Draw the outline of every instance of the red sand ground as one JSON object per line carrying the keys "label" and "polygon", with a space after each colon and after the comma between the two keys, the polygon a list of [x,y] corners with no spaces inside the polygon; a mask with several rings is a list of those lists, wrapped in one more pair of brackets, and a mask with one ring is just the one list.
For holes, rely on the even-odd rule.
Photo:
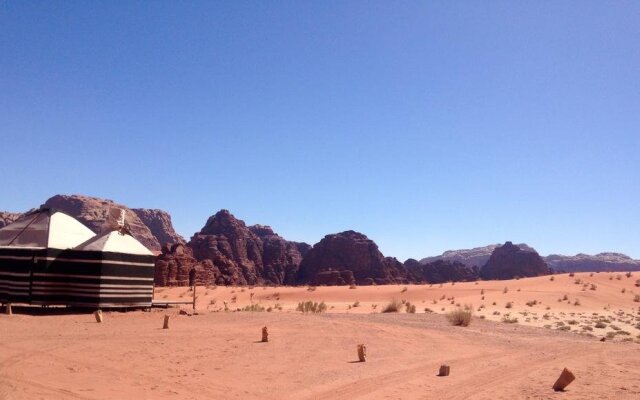
{"label": "red sand ground", "polygon": [[[105,312],[105,322],[99,325],[89,314],[23,314],[19,308],[13,316],[0,315],[0,399],[237,399],[352,399],[356,398],[405,399],[610,399],[640,399],[640,345],[636,343],[639,330],[635,327],[639,303],[632,301],[640,289],[634,285],[637,276],[616,278],[618,274],[566,275],[507,281],[415,286],[344,287],[308,288],[198,288],[198,316],[178,315],[178,309],[128,312]],[[456,303],[486,305],[478,314],[499,320],[505,311],[526,325],[552,325],[553,329],[505,323],[474,318],[469,328],[451,326],[443,315],[423,312],[426,307],[438,312],[454,309]],[[382,314],[378,313],[391,298],[409,301],[417,306],[418,314]],[[326,314],[304,315],[294,311],[299,300],[325,301],[329,308]],[[550,387],[565,366],[578,377],[563,393],[555,393]],[[271,312],[215,312],[226,303],[231,310],[251,303],[273,308]],[[187,300],[190,293],[185,288],[159,289],[158,298]],[[361,342],[367,345],[368,362],[357,363],[356,345]],[[566,325],[573,331],[591,333],[598,338],[557,330],[557,322],[577,321]],[[606,329],[583,330],[583,326],[594,326],[595,318],[607,319]],[[436,377],[440,364],[451,365],[450,377]],[[629,331],[603,343],[598,336],[617,331]],[[260,343],[262,326],[269,326],[270,343]],[[171,314],[171,329],[161,330],[164,313]],[[583,289],[575,278],[595,284],[597,290]],[[556,301],[566,293],[571,301]],[[539,303],[530,307],[524,303],[535,299]],[[443,294],[455,301],[439,300]],[[505,309],[506,302],[513,302],[512,308]]]}

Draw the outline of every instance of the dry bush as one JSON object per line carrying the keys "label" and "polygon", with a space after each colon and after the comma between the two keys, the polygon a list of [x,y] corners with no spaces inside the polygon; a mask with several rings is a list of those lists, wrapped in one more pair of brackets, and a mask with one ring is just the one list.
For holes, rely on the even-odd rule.
{"label": "dry bush", "polygon": [[452,325],[457,326],[461,326],[466,327],[470,324],[473,311],[470,305],[470,309],[466,310],[461,308],[456,308],[458,309],[452,311],[447,314],[447,318]]}
{"label": "dry bush", "polygon": [[632,274],[630,271],[625,274],[627,278],[629,278],[633,275]]}
{"label": "dry bush", "polygon": [[253,305],[245,306],[245,307],[241,309],[241,311],[250,312],[264,312],[266,308],[258,304],[251,304]]}
{"label": "dry bush", "polygon": [[306,301],[304,302],[299,302],[296,311],[300,311],[303,313],[322,313],[326,311],[327,307],[323,300],[319,303],[311,301]]}
{"label": "dry bush", "polygon": [[634,298],[634,302],[640,302],[640,295],[635,295]]}
{"label": "dry bush", "polygon": [[317,288],[314,286],[310,286],[306,289],[309,291],[315,291]]}
{"label": "dry bush", "polygon": [[402,303],[396,299],[392,299],[382,310],[381,313],[386,313],[399,312],[400,308],[402,307]]}
{"label": "dry bush", "polygon": [[353,304],[353,307],[359,307],[360,303],[357,299]]}
{"label": "dry bush", "polygon": [[537,305],[537,300],[534,300],[526,302],[526,305],[530,307]]}
{"label": "dry bush", "polygon": [[510,317],[509,313],[502,316],[502,322],[507,323],[516,323],[518,322],[518,318],[516,317]]}
{"label": "dry bush", "polygon": [[505,308],[509,309],[513,307],[513,303],[511,302],[507,302],[505,306]]}
{"label": "dry bush", "polygon": [[357,289],[357,286],[355,285],[351,285],[350,284],[349,289]]}
{"label": "dry bush", "polygon": [[552,275],[550,278],[550,281],[554,281],[555,279],[556,278]]}
{"label": "dry bush", "polygon": [[407,292],[408,289],[405,285],[401,291],[401,293]]}
{"label": "dry bush", "polygon": [[503,294],[506,294],[508,291],[508,287],[505,287],[503,290]]}
{"label": "dry bush", "polygon": [[412,304],[409,302],[408,301],[405,305],[405,309],[406,313],[416,313],[416,306]]}

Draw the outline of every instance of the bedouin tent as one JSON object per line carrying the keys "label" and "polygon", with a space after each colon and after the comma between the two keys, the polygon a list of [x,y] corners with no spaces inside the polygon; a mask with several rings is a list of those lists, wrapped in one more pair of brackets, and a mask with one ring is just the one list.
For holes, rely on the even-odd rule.
{"label": "bedouin tent", "polygon": [[96,235],[77,220],[61,212],[44,209],[0,230],[0,301],[48,305],[52,304],[92,307],[150,307],[152,302],[155,256],[132,236],[124,225]]}
{"label": "bedouin tent", "polygon": [[30,303],[32,299],[32,287],[33,279],[41,279],[47,272],[48,262],[64,250],[72,248],[90,239],[95,235],[91,230],[75,219],[62,212],[51,209],[44,208],[27,214],[12,224],[0,229],[0,302],[11,302]]}
{"label": "bedouin tent", "polygon": [[[128,229],[123,226],[95,236],[68,252],[64,252],[53,263],[60,264],[60,268],[67,268],[68,262],[67,258],[74,260],[76,269],[84,270],[96,279],[95,283],[100,283],[97,288],[93,281],[87,284],[85,277],[76,276],[72,269],[64,269],[74,276],[76,284],[70,290],[76,300],[74,304],[79,305],[103,307],[148,307],[152,306],[155,260],[156,256],[130,234]],[[80,301],[81,296],[85,299]]]}

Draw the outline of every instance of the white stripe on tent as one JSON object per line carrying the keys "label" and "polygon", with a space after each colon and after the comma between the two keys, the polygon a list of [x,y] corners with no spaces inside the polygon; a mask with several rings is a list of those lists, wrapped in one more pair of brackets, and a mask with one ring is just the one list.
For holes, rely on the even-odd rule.
{"label": "white stripe on tent", "polygon": [[[116,297],[114,298],[121,297],[127,297],[125,298],[131,297],[138,298],[136,297],[147,298],[151,296],[148,294],[130,294],[126,293],[120,294],[102,294],[80,293],[73,293],[73,295],[80,297],[103,298]],[[32,293],[35,294],[47,295],[56,294],[48,291],[43,292],[34,290]],[[69,292],[61,292],[57,294],[65,294]]]}
{"label": "white stripe on tent", "polygon": [[0,279],[0,284],[4,283],[19,286],[29,286],[30,282],[26,281],[20,281],[4,280]]}
{"label": "white stripe on tent", "polygon": [[34,256],[0,256],[0,259],[4,259],[19,260],[30,260],[34,258]]}
{"label": "white stripe on tent", "polygon": [[35,257],[39,260],[54,261],[70,262],[83,263],[102,263],[122,265],[126,265],[146,267],[153,267],[156,265],[153,263],[138,263],[123,261],[96,260],[82,259],[59,258],[57,257]]}
{"label": "white stripe on tent", "polygon": [[56,282],[36,281],[33,285],[40,286],[68,286],[92,288],[98,287],[105,288],[129,288],[144,289],[149,288],[149,285],[121,285],[115,284],[93,283],[78,283]]}
{"label": "white stripe on tent", "polygon": [[6,289],[16,290],[27,291],[27,292],[29,291],[29,287],[22,287],[16,286],[9,284],[0,284],[0,287],[2,287]]}
{"label": "white stripe on tent", "polygon": [[26,291],[5,290],[4,290],[0,293],[5,294],[21,295],[20,296],[27,294],[28,296],[28,290]]}
{"label": "white stripe on tent", "polygon": [[48,273],[34,273],[33,276],[44,277],[64,277],[86,279],[94,279],[107,280],[105,279],[114,280],[136,280],[153,281],[155,278],[134,277],[116,276],[103,276],[81,275],[64,274]]}
{"label": "white stripe on tent", "polygon": [[[71,304],[76,306],[85,307],[97,307],[95,306],[108,307],[120,308],[129,307],[147,307],[151,306],[151,302],[138,302],[134,303],[132,302],[110,303],[99,302],[99,303],[94,302],[92,303],[87,302],[69,301],[64,304]],[[44,302],[34,301],[30,304],[42,304],[46,305],[53,304],[50,302]]]}
{"label": "white stripe on tent", "polygon": [[53,287],[34,287],[33,291],[43,292],[43,291],[52,293],[56,292],[83,293],[138,293],[153,293],[153,289],[133,289],[129,290],[125,289],[102,289],[80,288]]}
{"label": "white stripe on tent", "polygon": [[9,276],[26,277],[28,277],[32,274],[28,273],[24,273],[6,272],[0,272],[0,275]]}

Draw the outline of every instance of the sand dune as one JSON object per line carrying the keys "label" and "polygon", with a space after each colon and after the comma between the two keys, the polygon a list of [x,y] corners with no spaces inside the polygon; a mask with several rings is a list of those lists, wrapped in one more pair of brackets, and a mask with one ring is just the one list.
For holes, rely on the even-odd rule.
{"label": "sand dune", "polygon": [[[197,315],[180,315],[177,308],[147,312],[105,312],[105,322],[99,325],[89,314],[24,313],[19,308],[14,316],[0,316],[0,399],[198,399],[202,398],[257,399],[335,399],[372,398],[413,399],[468,399],[562,398],[573,399],[640,398],[640,347],[637,343],[638,305],[633,299],[640,290],[634,283],[640,276],[601,273],[566,275],[505,281],[414,286],[343,287],[293,288],[198,288]],[[458,305],[473,304],[476,316],[469,327],[452,327],[442,314]],[[564,393],[556,393],[550,388],[564,366],[572,370],[578,378]],[[378,312],[393,298],[417,305],[417,314]],[[295,311],[298,301],[324,301],[328,307],[325,314],[304,315]],[[185,288],[157,289],[157,298],[188,300],[190,292]],[[256,303],[272,312],[223,312],[225,301],[230,311]],[[368,362],[357,363],[356,344],[367,344]],[[437,377],[438,368],[443,363],[451,365],[450,377]],[[270,343],[260,343],[262,326],[269,326]],[[171,329],[161,330],[164,313],[171,314]],[[500,322],[506,311],[519,322],[511,324]],[[622,330],[630,333],[610,335],[614,339],[600,342],[598,337]],[[606,328],[595,328],[595,319],[606,320]],[[557,302],[566,294],[569,300]],[[536,305],[525,305],[536,299]],[[592,326],[592,332],[581,327]]]}

